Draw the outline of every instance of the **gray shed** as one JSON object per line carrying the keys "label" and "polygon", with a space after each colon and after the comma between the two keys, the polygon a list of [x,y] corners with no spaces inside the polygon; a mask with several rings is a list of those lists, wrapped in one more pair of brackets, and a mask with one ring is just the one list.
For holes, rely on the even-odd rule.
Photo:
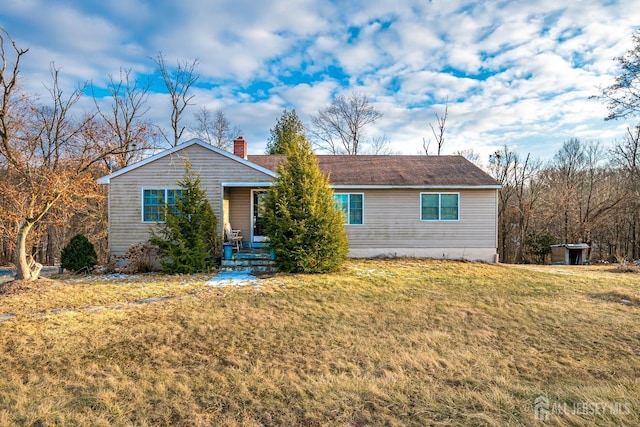
{"label": "gray shed", "polygon": [[563,244],[551,245],[551,264],[574,265],[580,265],[588,263],[588,252],[589,246],[584,243],[579,243],[575,244]]}

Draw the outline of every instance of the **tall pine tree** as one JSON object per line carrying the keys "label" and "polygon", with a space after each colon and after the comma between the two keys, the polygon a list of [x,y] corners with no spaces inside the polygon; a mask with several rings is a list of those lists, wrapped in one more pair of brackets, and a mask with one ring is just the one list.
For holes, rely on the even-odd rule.
{"label": "tall pine tree", "polygon": [[305,131],[304,126],[294,110],[289,111],[285,109],[282,115],[278,120],[274,128],[270,129],[270,137],[266,147],[266,154],[272,155],[279,154],[286,154],[288,148],[288,144],[297,141],[301,138],[305,138]]}
{"label": "tall pine tree", "polygon": [[201,187],[201,177],[192,171],[191,165],[187,164],[185,168],[185,175],[178,184],[181,189],[175,200],[175,207],[165,209],[165,223],[160,226],[159,235],[152,231],[151,242],[158,246],[162,255],[161,262],[163,271],[171,273],[182,273],[189,274],[206,270],[211,264],[210,260],[219,253],[220,240],[217,230],[217,219],[207,199],[204,191]]}
{"label": "tall pine tree", "polygon": [[314,273],[334,271],[345,261],[348,251],[348,241],[344,225],[345,219],[343,213],[336,208],[328,178],[321,172],[309,142],[302,134],[285,141],[287,160],[278,167],[278,177],[268,191],[265,201],[265,230],[270,242],[270,246],[275,253],[277,265],[280,271]]}

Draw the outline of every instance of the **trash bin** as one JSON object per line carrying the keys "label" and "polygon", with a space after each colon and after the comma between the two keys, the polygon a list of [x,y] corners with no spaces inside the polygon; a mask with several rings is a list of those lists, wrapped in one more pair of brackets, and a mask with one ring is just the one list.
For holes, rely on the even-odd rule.
{"label": "trash bin", "polygon": [[225,243],[224,245],[223,243],[223,251],[224,259],[227,260],[232,260],[233,246],[234,245]]}

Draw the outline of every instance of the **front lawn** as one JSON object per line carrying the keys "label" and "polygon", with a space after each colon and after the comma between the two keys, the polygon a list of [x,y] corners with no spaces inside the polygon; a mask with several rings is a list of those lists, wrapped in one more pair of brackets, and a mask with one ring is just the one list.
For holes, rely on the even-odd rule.
{"label": "front lawn", "polygon": [[206,276],[161,276],[68,278],[43,285],[40,291],[0,296],[0,319],[0,340],[0,425],[172,425],[195,426],[228,425],[447,425],[640,425],[640,273],[611,273],[612,267],[532,267],[402,259],[350,261],[337,273],[321,275],[279,275],[263,279],[261,285],[238,288],[205,287]]}

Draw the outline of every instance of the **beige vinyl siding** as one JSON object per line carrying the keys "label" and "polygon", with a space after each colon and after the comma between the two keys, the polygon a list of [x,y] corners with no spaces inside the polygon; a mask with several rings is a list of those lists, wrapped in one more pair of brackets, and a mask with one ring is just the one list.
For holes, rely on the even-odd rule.
{"label": "beige vinyl siding", "polygon": [[148,240],[152,224],[142,222],[142,190],[146,188],[177,188],[177,182],[184,176],[184,165],[187,160],[191,163],[193,171],[201,175],[202,185],[212,206],[214,213],[218,216],[220,232],[222,232],[222,207],[221,182],[267,182],[272,180],[270,176],[234,160],[218,154],[198,145],[192,145],[186,148],[120,175],[111,179],[109,187],[110,196],[109,217],[109,246],[112,255],[122,255],[130,245]]}
{"label": "beige vinyl siding", "polygon": [[420,194],[426,192],[439,192],[439,190],[419,189],[382,189],[380,190],[352,190],[348,191],[364,193],[364,220],[362,225],[346,225],[351,249],[364,248],[496,248],[496,189],[484,190],[446,189],[442,193],[459,193],[459,221],[421,221]]}

